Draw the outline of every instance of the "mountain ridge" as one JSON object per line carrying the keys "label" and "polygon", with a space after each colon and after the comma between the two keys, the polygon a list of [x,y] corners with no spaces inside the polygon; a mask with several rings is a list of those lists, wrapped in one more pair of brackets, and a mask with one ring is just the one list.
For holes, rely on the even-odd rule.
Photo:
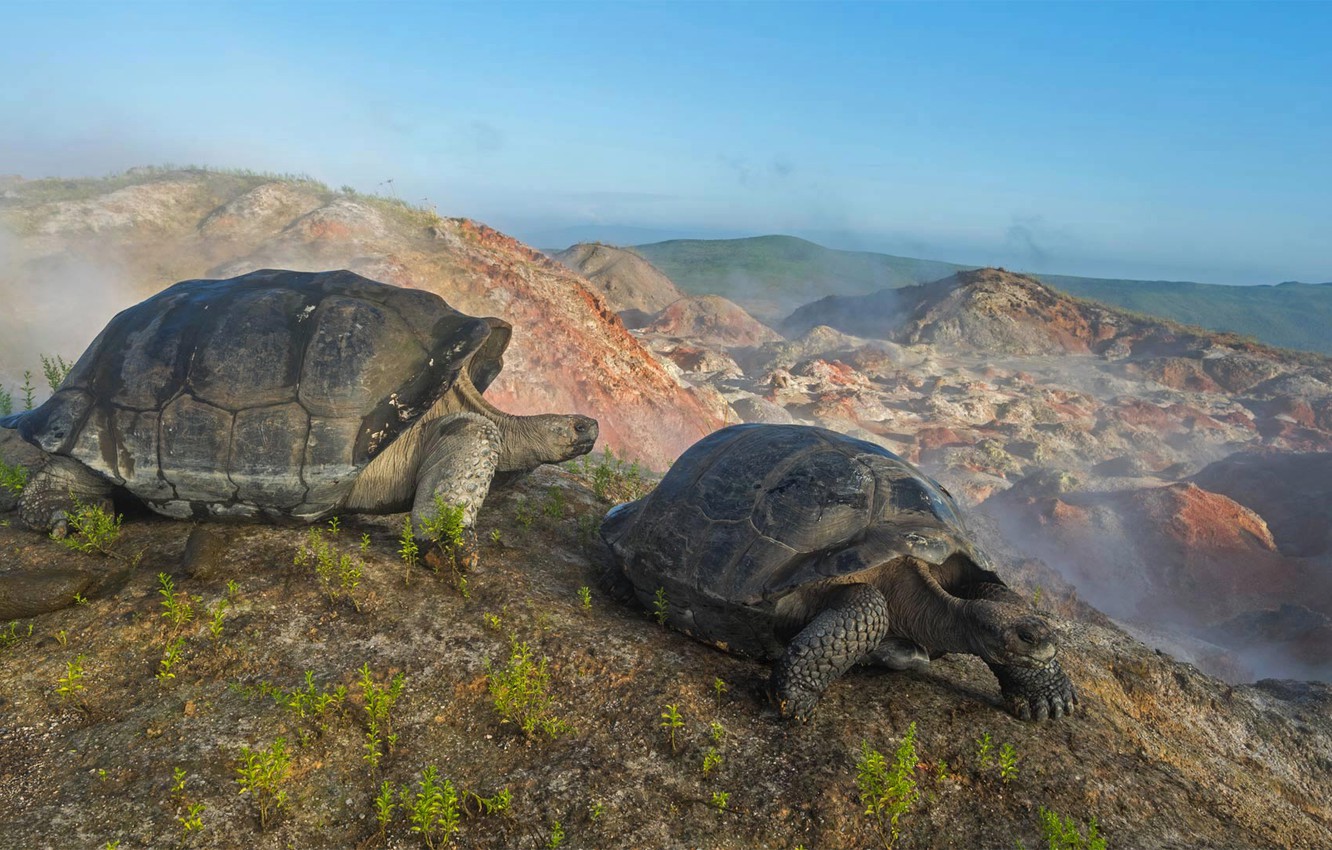
{"label": "mountain ridge", "polygon": [[[827,248],[797,237],[769,236],[727,240],[678,240],[633,246],[633,250],[651,261],[679,287],[697,295],[705,291],[726,296],[773,325],[802,305],[787,296],[815,282],[829,295],[862,295],[882,289],[925,283],[962,271],[980,267],[871,252],[852,252]],[[1032,272],[1033,277],[1064,292],[1122,308],[1214,330],[1251,335],[1273,345],[1332,354],[1332,337],[1323,330],[1332,324],[1332,284],[1285,282],[1279,284],[1235,285],[1197,283],[1189,281],[1107,279]],[[765,275],[773,292],[760,292]],[[699,270],[704,259],[711,267],[705,274]],[[810,272],[822,268],[822,276]]]}

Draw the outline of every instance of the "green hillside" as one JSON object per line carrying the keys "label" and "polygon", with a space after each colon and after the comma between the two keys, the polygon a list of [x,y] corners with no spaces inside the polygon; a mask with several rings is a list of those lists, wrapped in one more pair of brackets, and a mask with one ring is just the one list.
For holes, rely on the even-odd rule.
{"label": "green hillside", "polygon": [[1110,280],[1049,275],[1036,275],[1042,282],[1065,292],[1145,314],[1167,318],[1183,323],[1248,335],[1273,345],[1332,355],[1332,284],[1283,283],[1278,285],[1232,286],[1186,282]]}
{"label": "green hillside", "polygon": [[[688,293],[724,295],[770,323],[777,323],[798,306],[828,295],[862,294],[939,279],[971,266],[873,253],[832,250],[795,237],[769,236],[734,240],[676,240],[633,247]],[[1126,309],[1187,324],[1249,335],[1269,344],[1332,355],[1332,284],[1285,283],[1272,286],[1233,286],[1187,282],[1115,280],[1043,274],[1034,277],[1061,291]]]}
{"label": "green hillside", "polygon": [[865,252],[833,250],[802,239],[786,236],[766,236],[731,240],[675,240],[639,246],[632,248],[690,294],[717,294],[741,304],[759,317],[769,321],[779,320],[800,305],[829,294],[860,294],[940,279],[968,266]]}

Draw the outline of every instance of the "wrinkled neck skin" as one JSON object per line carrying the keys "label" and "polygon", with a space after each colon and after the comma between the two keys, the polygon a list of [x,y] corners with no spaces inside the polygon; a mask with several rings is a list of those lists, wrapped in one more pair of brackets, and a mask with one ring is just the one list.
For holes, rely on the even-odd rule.
{"label": "wrinkled neck skin", "polygon": [[556,418],[549,415],[517,416],[503,412],[488,402],[474,386],[464,371],[458,378],[453,392],[462,403],[460,409],[480,414],[492,420],[499,428],[501,435],[500,456],[496,472],[504,473],[529,471],[544,463],[554,462],[563,458],[550,458],[546,438],[547,430],[543,422]]}
{"label": "wrinkled neck skin", "polygon": [[931,655],[942,653],[959,653],[980,655],[983,659],[987,655],[975,637],[974,630],[966,627],[973,601],[965,600],[948,593],[938,584],[927,565],[909,556],[892,578],[892,586],[884,595],[888,604],[889,620],[893,633],[904,636],[927,648]]}

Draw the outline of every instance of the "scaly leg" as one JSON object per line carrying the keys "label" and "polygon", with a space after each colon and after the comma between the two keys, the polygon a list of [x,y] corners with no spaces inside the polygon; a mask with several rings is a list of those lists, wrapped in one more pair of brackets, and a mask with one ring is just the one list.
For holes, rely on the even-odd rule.
{"label": "scaly leg", "polygon": [[461,507],[464,543],[461,561],[465,566],[475,552],[474,524],[478,512],[488,493],[499,458],[500,432],[496,425],[485,417],[470,413],[460,413],[431,422],[431,432],[426,435],[422,462],[417,474],[417,487],[412,510],[412,521],[418,541],[432,542],[425,526],[438,515],[437,498],[449,507]]}
{"label": "scaly leg", "polygon": [[788,645],[786,653],[773,668],[770,686],[772,696],[781,715],[790,719],[807,720],[818,700],[829,684],[881,645],[889,630],[887,605],[882,594],[870,585],[854,584],[848,586],[833,602],[813,619]]}

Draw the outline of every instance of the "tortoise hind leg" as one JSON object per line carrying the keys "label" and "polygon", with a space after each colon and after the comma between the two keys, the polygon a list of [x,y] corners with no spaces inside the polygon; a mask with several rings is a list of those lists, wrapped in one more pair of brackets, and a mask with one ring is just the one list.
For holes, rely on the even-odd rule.
{"label": "tortoise hind leg", "polygon": [[110,497],[113,487],[108,481],[75,460],[54,454],[28,481],[19,500],[19,517],[24,526],[34,530],[51,532],[54,537],[64,537],[68,528],[68,519],[82,506],[98,507],[108,512],[113,512],[113,504]]}
{"label": "tortoise hind leg", "polygon": [[437,500],[450,508],[462,508],[462,524],[467,545],[474,545],[472,531],[477,514],[488,493],[499,459],[500,431],[493,422],[477,414],[461,413],[439,419],[429,425],[430,430],[424,437],[423,458],[417,473],[417,486],[411,511],[413,527],[418,540],[431,540],[425,526],[438,515]]}
{"label": "tortoise hind leg", "polygon": [[780,714],[787,718],[805,721],[829,684],[880,646],[888,635],[889,625],[887,603],[879,590],[867,584],[854,584],[849,586],[790,642],[784,655],[773,668],[770,685],[771,693]]}

